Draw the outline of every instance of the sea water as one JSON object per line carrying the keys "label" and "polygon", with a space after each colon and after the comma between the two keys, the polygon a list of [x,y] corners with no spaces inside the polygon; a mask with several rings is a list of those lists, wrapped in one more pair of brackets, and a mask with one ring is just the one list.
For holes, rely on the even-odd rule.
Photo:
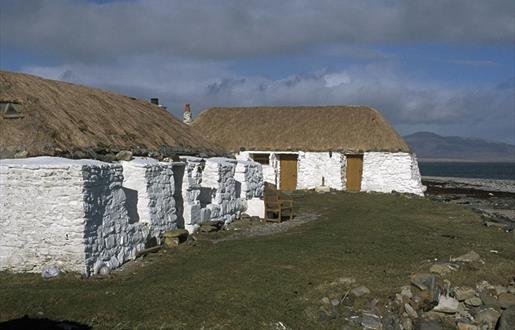
{"label": "sea water", "polygon": [[474,178],[510,180],[515,180],[515,163],[492,163],[458,162],[419,162],[419,168],[422,176],[434,176],[451,177]]}

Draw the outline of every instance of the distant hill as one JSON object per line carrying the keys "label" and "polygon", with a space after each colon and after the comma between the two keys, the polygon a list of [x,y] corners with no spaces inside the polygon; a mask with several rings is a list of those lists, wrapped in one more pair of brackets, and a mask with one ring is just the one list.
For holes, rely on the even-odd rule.
{"label": "distant hill", "polygon": [[419,132],[403,137],[410,147],[417,155],[420,160],[433,161],[465,161],[488,162],[515,162],[515,145],[495,142],[491,142],[475,138],[468,138],[453,136],[442,136],[429,132]]}

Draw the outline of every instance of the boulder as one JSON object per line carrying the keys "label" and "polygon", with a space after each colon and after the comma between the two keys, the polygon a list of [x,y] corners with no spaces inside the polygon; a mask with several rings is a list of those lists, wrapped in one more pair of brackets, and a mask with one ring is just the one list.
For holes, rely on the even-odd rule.
{"label": "boulder", "polygon": [[116,157],[116,160],[121,161],[121,160],[125,161],[129,161],[132,159],[133,155],[133,154],[131,151],[123,150],[119,152],[118,152],[115,157]]}
{"label": "boulder", "polygon": [[473,298],[469,298],[464,301],[467,306],[476,307],[477,307],[481,306],[482,302],[480,298],[476,297],[471,297]]}
{"label": "boulder", "polygon": [[457,312],[458,310],[459,305],[459,301],[458,300],[448,296],[442,295],[441,295],[438,302],[438,305],[434,307],[433,311],[449,314],[453,314]]}
{"label": "boulder", "polygon": [[479,330],[479,328],[475,325],[467,323],[462,322],[458,322],[457,327],[458,330]]}
{"label": "boulder", "polygon": [[503,293],[498,296],[498,301],[501,308],[506,309],[510,307],[515,305],[515,294],[507,293]]}
{"label": "boulder", "polygon": [[459,301],[463,301],[467,299],[473,298],[476,294],[476,291],[473,289],[469,287],[457,287],[453,290],[455,298]]}
{"label": "boulder", "polygon": [[511,330],[515,329],[515,305],[512,305],[512,306],[503,311],[503,312],[500,317],[497,330]]}
{"label": "boulder", "polygon": [[417,273],[411,276],[411,284],[419,290],[415,295],[421,298],[421,301],[416,303],[425,310],[428,310],[438,303],[438,299],[440,295],[442,287],[442,280],[440,276],[436,274],[426,273]]}
{"label": "boulder", "polygon": [[185,229],[177,229],[175,230],[169,231],[164,233],[163,236],[165,245],[169,247],[173,247],[178,246],[178,245],[186,240],[189,234],[187,230]]}
{"label": "boulder", "polygon": [[370,294],[370,290],[366,287],[365,286],[361,286],[359,287],[354,288],[350,291],[350,295],[351,294],[356,297],[359,297]]}
{"label": "boulder", "polygon": [[492,308],[486,308],[481,310],[477,313],[475,318],[481,328],[484,326],[488,327],[490,329],[494,329],[500,316],[500,313],[496,310]]}

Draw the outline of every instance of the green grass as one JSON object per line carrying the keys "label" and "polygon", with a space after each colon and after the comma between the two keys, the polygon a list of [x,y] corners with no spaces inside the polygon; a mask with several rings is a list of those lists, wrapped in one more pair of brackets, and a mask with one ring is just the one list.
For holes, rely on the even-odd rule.
{"label": "green grass", "polygon": [[[372,295],[383,300],[398,291],[400,286],[408,283],[410,274],[417,271],[428,271],[432,259],[459,255],[474,249],[486,262],[484,266],[471,267],[454,273],[448,277],[454,285],[463,284],[472,285],[482,279],[505,285],[515,273],[515,245],[511,234],[481,226],[479,216],[461,207],[437,203],[424,199],[378,194],[351,194],[347,193],[327,194],[303,193],[295,196],[299,213],[308,212],[320,214],[318,219],[291,229],[285,233],[213,243],[207,240],[199,240],[195,246],[183,246],[175,253],[159,253],[146,257],[144,262],[137,262],[107,278],[80,279],[71,273],[52,280],[44,280],[38,275],[0,273],[0,321],[18,318],[26,314],[32,317],[44,317],[57,320],[67,319],[105,329],[146,328],[270,328],[270,324],[280,321],[293,328],[316,328],[320,326],[316,317],[309,311],[318,311],[319,299],[339,290],[330,283],[341,277],[353,277],[372,290]],[[498,250],[497,255],[489,250]]]}

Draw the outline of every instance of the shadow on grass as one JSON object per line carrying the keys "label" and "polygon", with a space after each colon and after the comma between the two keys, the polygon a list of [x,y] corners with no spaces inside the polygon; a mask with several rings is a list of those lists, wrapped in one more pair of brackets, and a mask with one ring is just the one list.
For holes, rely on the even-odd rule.
{"label": "shadow on grass", "polygon": [[4,322],[0,322],[0,330],[22,329],[45,330],[59,330],[63,329],[70,330],[86,330],[93,329],[89,326],[77,322],[69,321],[56,321],[45,318],[31,318],[27,316],[17,319],[11,320]]}

